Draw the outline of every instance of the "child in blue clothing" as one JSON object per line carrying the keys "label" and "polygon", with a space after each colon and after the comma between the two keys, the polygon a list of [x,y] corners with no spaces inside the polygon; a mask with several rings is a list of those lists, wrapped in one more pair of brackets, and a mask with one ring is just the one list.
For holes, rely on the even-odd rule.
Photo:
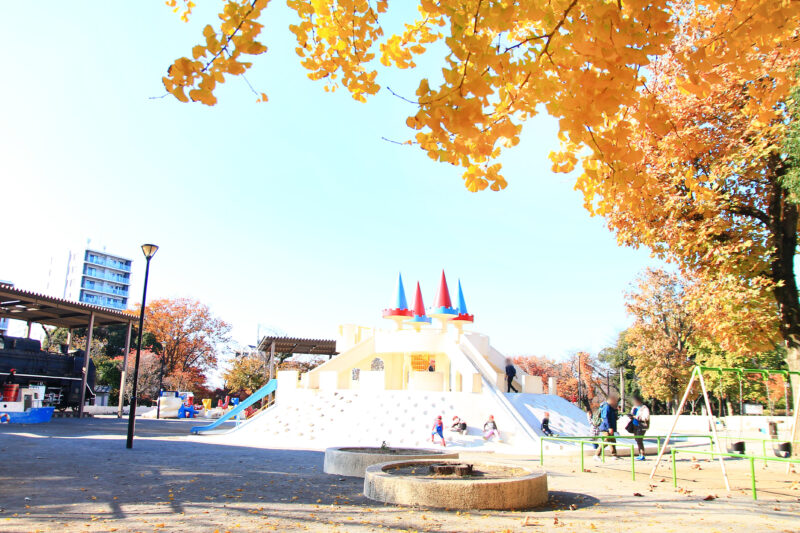
{"label": "child in blue clothing", "polygon": [[442,416],[438,416],[434,422],[432,429],[431,437],[431,441],[433,444],[436,434],[441,438],[441,443],[444,448],[446,446],[445,439],[443,433],[443,423]]}
{"label": "child in blue clothing", "polygon": [[635,439],[639,454],[635,460],[645,461],[645,448],[642,436],[644,435],[649,427],[650,415],[649,409],[644,403],[642,396],[638,393],[633,396],[634,407],[631,412],[631,423],[634,435],[639,437]]}

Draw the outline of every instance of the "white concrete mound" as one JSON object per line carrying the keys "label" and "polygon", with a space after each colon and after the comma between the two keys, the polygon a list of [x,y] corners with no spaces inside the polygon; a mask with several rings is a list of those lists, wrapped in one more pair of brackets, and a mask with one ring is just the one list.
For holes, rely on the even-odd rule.
{"label": "white concrete mound", "polygon": [[[540,424],[545,412],[550,412],[550,428],[560,435],[589,435],[587,415],[573,404],[554,394],[543,394],[542,378],[527,374],[518,366],[514,385],[521,393],[505,393],[505,357],[490,345],[488,337],[453,327],[443,318],[441,327],[408,329],[401,325],[394,332],[354,326],[342,326],[337,344],[340,354],[301,377],[295,372],[278,372],[276,404],[227,433],[199,437],[226,444],[276,448],[323,450],[334,446],[379,446],[384,443],[392,447],[431,447],[431,429],[437,416],[443,416],[447,445],[455,449],[483,449],[514,453],[539,453]],[[482,428],[490,415],[494,415],[501,439],[484,441]],[[449,431],[454,415],[468,424],[466,435]],[[574,451],[576,447],[563,443],[546,443],[549,452]],[[441,446],[438,437],[433,445]]]}

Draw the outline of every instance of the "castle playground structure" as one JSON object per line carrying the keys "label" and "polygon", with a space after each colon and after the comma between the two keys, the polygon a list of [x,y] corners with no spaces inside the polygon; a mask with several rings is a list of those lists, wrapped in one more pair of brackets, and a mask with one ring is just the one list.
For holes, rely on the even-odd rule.
{"label": "castle playground structure", "polygon": [[[443,272],[433,308],[425,309],[420,284],[416,285],[413,307],[408,306],[402,275],[398,276],[395,303],[381,314],[390,324],[384,329],[347,325],[340,326],[336,349],[340,354],[301,376],[297,371],[277,371],[277,390],[274,404],[226,433],[206,437],[221,443],[261,447],[320,450],[336,446],[431,447],[431,429],[437,416],[443,416],[447,446],[456,449],[484,449],[514,453],[539,453],[540,423],[545,412],[550,412],[550,429],[561,435],[589,435],[588,417],[581,409],[555,394],[545,394],[541,377],[526,374],[519,366],[513,384],[519,393],[506,393],[505,356],[492,347],[487,336],[470,330],[475,318],[468,310],[460,279],[458,283],[457,305],[453,305],[446,278]],[[484,440],[483,426],[490,416],[494,416],[500,435],[499,439]],[[463,434],[449,431],[454,416],[467,423],[467,430]],[[556,390],[553,381],[548,390]]]}

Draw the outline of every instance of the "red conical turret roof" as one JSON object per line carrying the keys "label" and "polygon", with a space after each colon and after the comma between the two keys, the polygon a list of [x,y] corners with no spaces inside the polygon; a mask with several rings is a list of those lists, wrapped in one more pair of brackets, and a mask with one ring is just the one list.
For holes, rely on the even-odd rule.
{"label": "red conical turret roof", "polygon": [[440,308],[444,308],[448,309],[452,308],[451,298],[448,287],[444,270],[442,272],[439,290],[435,307]]}
{"label": "red conical turret roof", "polygon": [[415,316],[425,316],[425,310],[420,286],[419,281],[417,284],[413,311]]}

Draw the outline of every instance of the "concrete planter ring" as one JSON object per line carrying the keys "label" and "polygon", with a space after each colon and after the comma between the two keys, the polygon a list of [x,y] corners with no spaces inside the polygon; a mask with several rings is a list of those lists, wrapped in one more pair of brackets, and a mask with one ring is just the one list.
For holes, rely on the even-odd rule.
{"label": "concrete planter ring", "polygon": [[335,447],[326,449],[324,460],[324,472],[330,474],[358,477],[364,477],[367,467],[376,464],[395,461],[430,459],[458,459],[458,453],[448,453],[443,450],[436,450],[413,448],[371,447]]}
{"label": "concrete planter ring", "polygon": [[[463,510],[470,509],[517,510],[528,509],[543,505],[548,501],[547,475],[544,470],[537,467],[485,462],[474,462],[467,466],[457,461],[425,460],[408,460],[373,465],[367,468],[364,486],[364,495],[371,499],[392,504]],[[450,464],[455,468],[440,468]],[[442,476],[441,472],[454,473]]]}

